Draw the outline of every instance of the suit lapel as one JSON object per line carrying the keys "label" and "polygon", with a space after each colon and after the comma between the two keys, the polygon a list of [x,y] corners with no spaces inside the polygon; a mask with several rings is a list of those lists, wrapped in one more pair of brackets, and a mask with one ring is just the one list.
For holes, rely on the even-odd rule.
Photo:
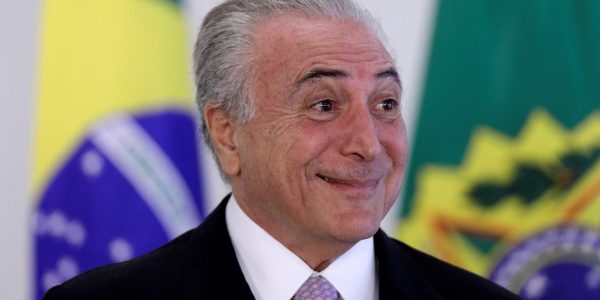
{"label": "suit lapel", "polygon": [[[255,299],[250,289],[239,266],[227,228],[225,218],[225,208],[230,196],[227,196],[219,205],[204,221],[201,225],[194,229],[190,241],[189,264],[186,268],[182,290],[182,299]],[[414,263],[396,242],[388,237],[383,231],[379,230],[374,236],[375,252],[378,264],[379,280],[379,296],[381,300],[390,299],[441,299],[433,287],[425,278]]]}
{"label": "suit lapel", "polygon": [[187,274],[182,293],[184,299],[254,299],[250,289],[239,266],[227,228],[225,218],[225,208],[230,196],[227,196],[193,233],[191,238],[190,255],[190,263],[186,270]]}
{"label": "suit lapel", "polygon": [[434,288],[425,278],[414,263],[402,249],[397,242],[391,239],[380,229],[374,236],[375,252],[378,264],[379,280],[379,296],[381,300],[388,299],[416,299],[442,299],[436,292]]}

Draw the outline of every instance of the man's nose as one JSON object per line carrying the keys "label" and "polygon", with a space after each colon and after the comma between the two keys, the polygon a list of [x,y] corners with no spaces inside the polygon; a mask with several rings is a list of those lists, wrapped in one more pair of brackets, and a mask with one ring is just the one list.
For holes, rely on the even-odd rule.
{"label": "man's nose", "polygon": [[355,110],[347,116],[345,124],[346,129],[344,134],[344,138],[341,142],[341,150],[343,155],[350,156],[355,156],[361,160],[368,161],[374,160],[381,151],[381,146],[378,134],[376,123],[377,122],[367,107],[363,107]]}

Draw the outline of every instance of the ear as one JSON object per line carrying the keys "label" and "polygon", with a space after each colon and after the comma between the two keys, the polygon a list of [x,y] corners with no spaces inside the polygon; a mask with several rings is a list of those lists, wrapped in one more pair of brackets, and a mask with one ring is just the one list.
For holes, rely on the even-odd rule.
{"label": "ear", "polygon": [[225,173],[231,177],[239,175],[240,171],[240,160],[236,138],[236,126],[235,121],[231,119],[225,111],[216,107],[210,103],[206,103],[204,110],[204,118],[220,166]]}

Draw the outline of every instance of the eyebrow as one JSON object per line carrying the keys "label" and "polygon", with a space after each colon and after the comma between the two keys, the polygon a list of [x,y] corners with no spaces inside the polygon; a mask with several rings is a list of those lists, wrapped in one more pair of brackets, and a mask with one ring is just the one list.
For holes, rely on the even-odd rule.
{"label": "eyebrow", "polygon": [[398,73],[395,68],[391,67],[389,68],[384,70],[376,74],[375,77],[378,79],[383,79],[390,78],[394,80],[398,85],[402,86],[400,78]]}
{"label": "eyebrow", "polygon": [[[312,80],[319,78],[327,77],[332,78],[346,78],[350,75],[345,71],[333,69],[315,69],[308,72],[297,81],[296,85],[296,89],[298,89],[304,84]],[[375,79],[384,79],[391,78],[395,82],[402,87],[401,81],[398,72],[392,67],[389,68],[375,74]]]}
{"label": "eyebrow", "polygon": [[340,70],[326,69],[315,69],[310,71],[300,78],[296,84],[297,88],[299,88],[304,84],[314,79],[319,78],[325,77],[336,78],[344,78],[349,77],[349,74],[345,72]]}

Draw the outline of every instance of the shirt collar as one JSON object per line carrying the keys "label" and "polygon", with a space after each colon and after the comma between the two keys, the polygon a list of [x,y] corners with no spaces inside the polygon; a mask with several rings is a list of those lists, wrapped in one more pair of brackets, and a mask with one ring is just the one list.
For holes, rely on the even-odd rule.
{"label": "shirt collar", "polygon": [[239,264],[254,296],[260,300],[291,299],[300,286],[311,276],[321,275],[332,283],[345,300],[364,299],[377,299],[378,293],[373,238],[366,239],[359,242],[329,265],[326,269],[319,273],[315,272],[298,257],[251,220],[243,211],[232,196],[227,205],[226,212],[226,223]]}
{"label": "shirt collar", "polygon": [[328,279],[338,291],[344,300],[363,299],[378,299],[378,285],[376,273],[376,258],[375,260],[373,237],[360,241],[345,253],[332,262],[333,263],[319,274]]}

